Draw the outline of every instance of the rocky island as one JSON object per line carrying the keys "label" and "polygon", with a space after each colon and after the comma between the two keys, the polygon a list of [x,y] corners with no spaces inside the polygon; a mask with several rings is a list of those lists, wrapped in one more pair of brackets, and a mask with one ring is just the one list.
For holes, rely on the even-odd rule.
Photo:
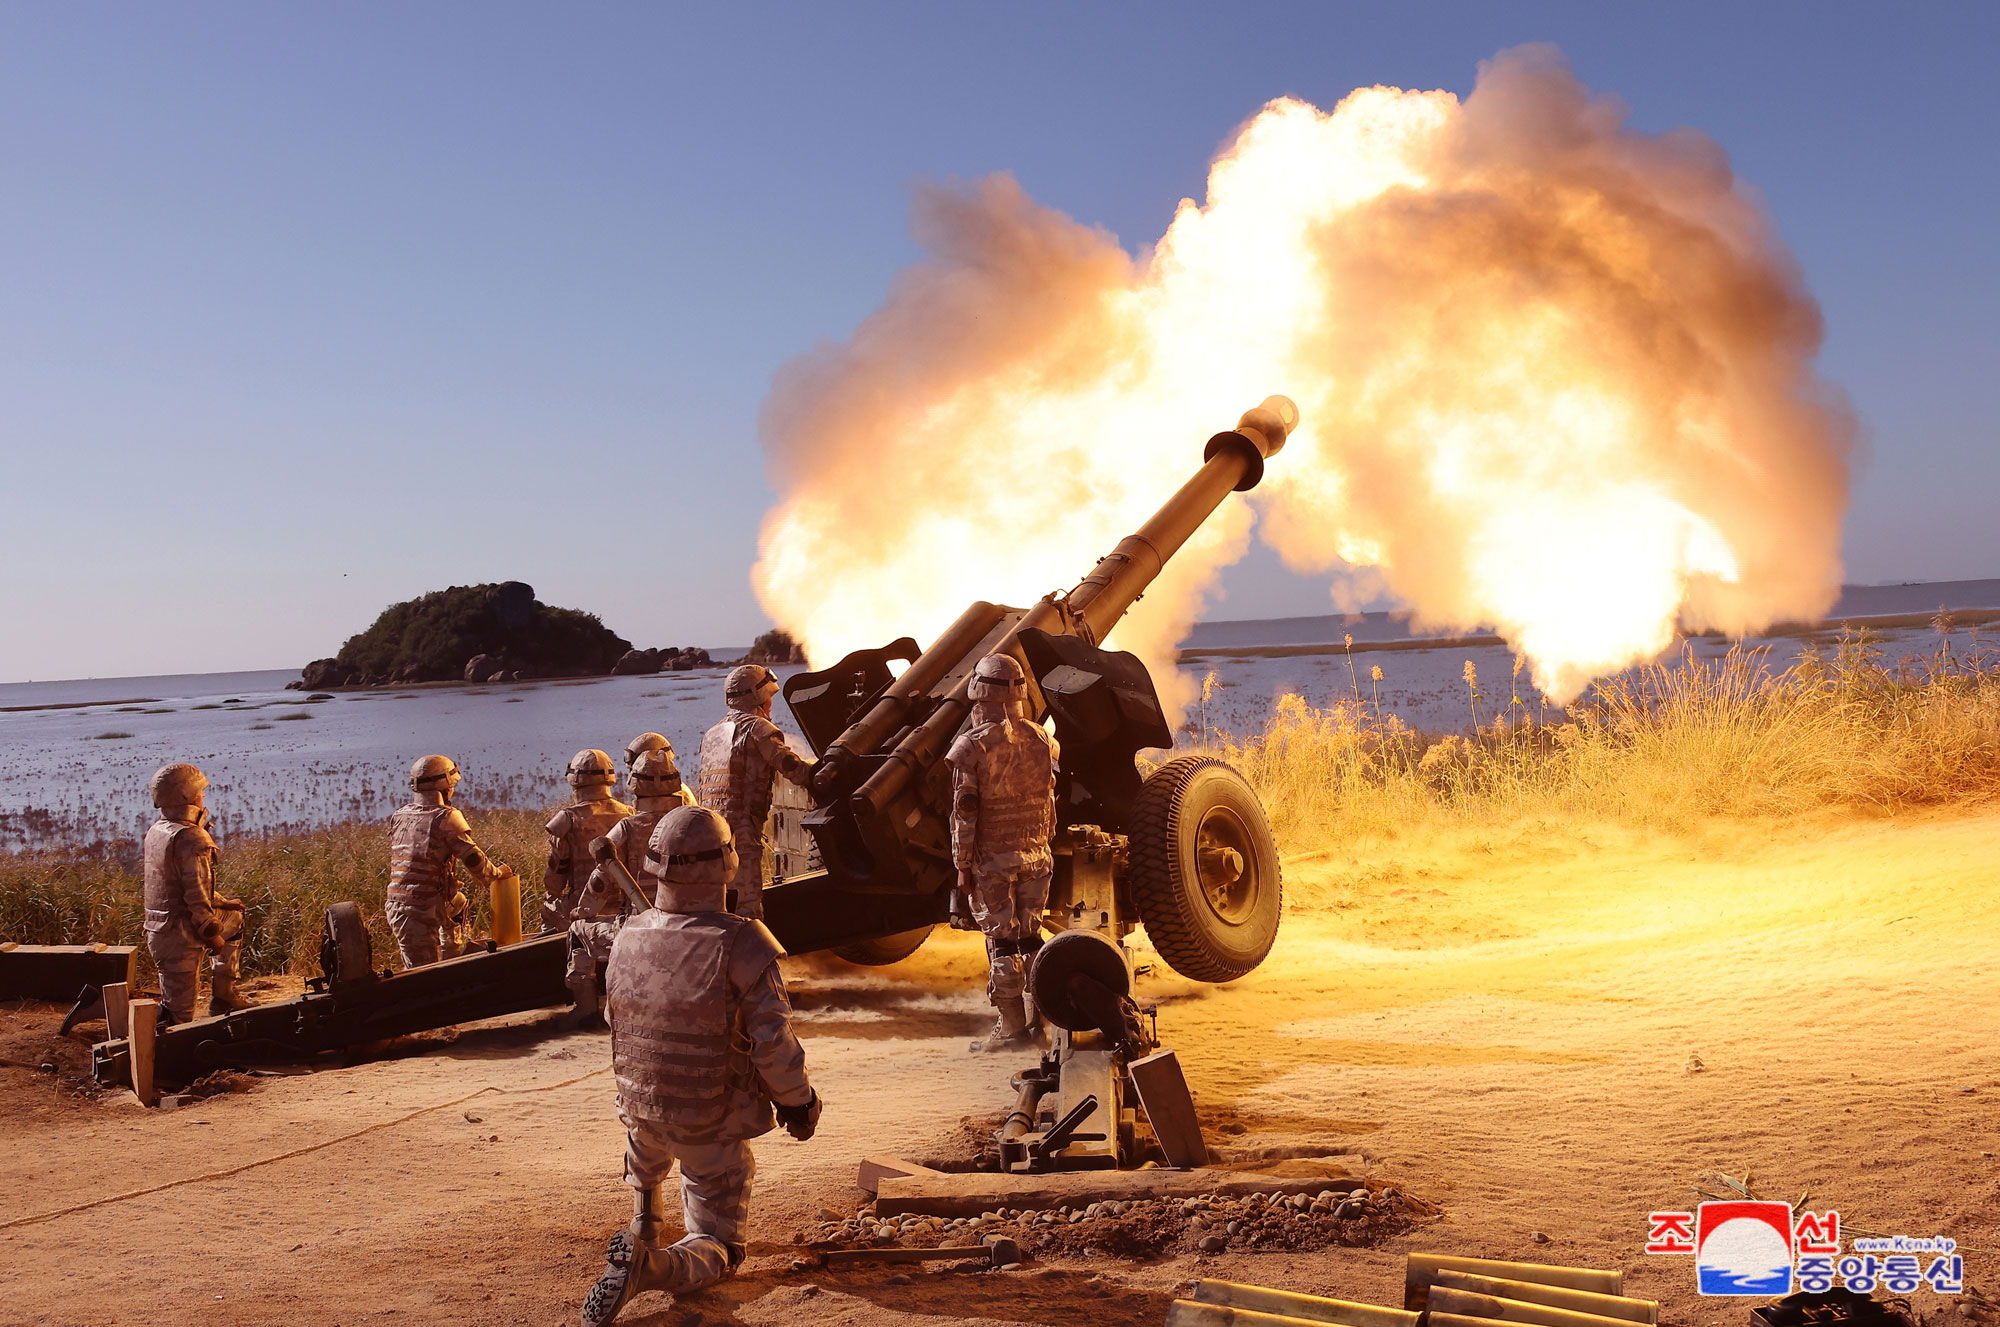
{"label": "rocky island", "polygon": [[343,686],[392,685],[459,680],[479,682],[686,670],[713,664],[706,650],[693,647],[638,650],[588,612],[542,604],[529,584],[511,581],[473,586],[455,586],[390,606],[369,627],[346,641],[335,656],[308,663],[291,689],[318,690]]}

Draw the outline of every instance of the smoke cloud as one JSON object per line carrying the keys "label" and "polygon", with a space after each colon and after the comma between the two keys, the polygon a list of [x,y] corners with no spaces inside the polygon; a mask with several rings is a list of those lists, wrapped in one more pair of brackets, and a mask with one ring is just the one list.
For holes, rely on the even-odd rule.
{"label": "smoke cloud", "polygon": [[[1712,141],[1690,130],[1650,136],[1629,129],[1621,105],[1589,94],[1552,47],[1523,47],[1486,63],[1471,95],[1363,88],[1328,114],[1297,100],[1275,100],[1244,125],[1212,167],[1205,204],[1185,200],[1159,244],[1135,260],[1109,235],[1034,204],[1007,176],[920,190],[913,225],[926,253],[847,343],[818,349],[780,370],[761,425],[779,503],[766,519],[754,582],[766,607],[820,662],[907,633],[929,640],[975,597],[1022,604],[1073,583],[1194,471],[1206,436],[1273,391],[1298,400],[1304,421],[1256,494],[1264,537],[1296,568],[1379,577],[1425,627],[1499,629],[1553,700],[1666,647],[1678,625],[1740,633],[1823,612],[1834,596],[1853,427],[1841,396],[1814,375],[1819,313],[1767,218]],[[1251,536],[1250,505],[1232,500],[1192,539],[1112,638],[1161,667]]]}

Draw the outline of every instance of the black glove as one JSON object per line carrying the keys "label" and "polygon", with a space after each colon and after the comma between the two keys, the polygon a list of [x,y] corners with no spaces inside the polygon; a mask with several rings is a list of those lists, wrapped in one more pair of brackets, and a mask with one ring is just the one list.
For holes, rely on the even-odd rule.
{"label": "black glove", "polygon": [[779,1122],[790,1135],[800,1141],[808,1140],[815,1134],[823,1103],[814,1089],[810,1101],[793,1107],[774,1103],[774,1109]]}

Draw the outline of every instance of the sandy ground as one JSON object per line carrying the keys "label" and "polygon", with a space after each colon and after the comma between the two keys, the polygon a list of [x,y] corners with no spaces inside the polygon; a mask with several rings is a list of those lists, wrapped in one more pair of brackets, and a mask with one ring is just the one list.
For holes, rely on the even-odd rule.
{"label": "sandy ground", "polygon": [[[852,1211],[854,1161],[865,1152],[933,1156],[962,1144],[962,1124],[1003,1110],[1010,1063],[966,1056],[963,1043],[982,1026],[974,949],[955,936],[886,976],[802,964],[795,975],[812,1068],[828,1104],[819,1138],[762,1142],[752,1258],[740,1280],[682,1302],[642,1298],[621,1322],[912,1327],[929,1322],[1158,1324],[1175,1289],[1204,1274],[1394,1304],[1408,1249],[1626,1268],[1628,1292],[1664,1301],[1666,1322],[1742,1323],[1747,1300],[1700,1300],[1689,1260],[1642,1255],[1647,1211],[1690,1206],[1715,1173],[1750,1174],[1761,1195],[1839,1208],[1850,1226],[1960,1240],[1969,1283],[1990,1288],[2000,1248],[2000,963],[2000,814],[1959,814],[1718,829],[1693,839],[1572,830],[1294,861],[1287,880],[1297,904],[1271,961],[1245,981],[1214,990],[1153,978],[1163,1039],[1181,1051],[1214,1139],[1232,1148],[1333,1151],[1444,1205],[1444,1218],[1377,1249],[1175,1257],[1142,1266],[1098,1258],[1001,1274],[792,1271],[791,1235],[822,1205]],[[8,1323],[571,1323],[609,1233],[627,1216],[604,1036],[553,1036],[537,1021],[469,1030],[421,1055],[258,1082],[254,1090],[166,1113],[73,1097],[66,1076],[23,1067],[51,1054],[54,1013],[31,1005],[0,1014],[0,1103],[8,1145],[0,1154],[0,1319]],[[1930,1323],[1961,1321],[1950,1301],[1919,1291],[1915,1305]]]}

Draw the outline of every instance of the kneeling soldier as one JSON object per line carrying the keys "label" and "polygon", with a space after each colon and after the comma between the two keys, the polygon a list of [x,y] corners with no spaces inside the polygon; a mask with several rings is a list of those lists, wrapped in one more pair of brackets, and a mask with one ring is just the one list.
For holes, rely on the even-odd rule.
{"label": "kneeling soldier", "polygon": [[205,790],[209,783],[202,771],[189,763],[163,765],[152,778],[149,791],[161,817],[146,833],[143,850],[144,874],[145,940],[160,977],[163,1002],[177,1023],[193,1019],[202,951],[210,954],[211,990],[208,1014],[215,1017],[253,1004],[236,991],[243,926],[243,903],[215,892],[216,844],[206,829]]}
{"label": "kneeling soldier", "polygon": [[[682,1294],[730,1276],[746,1255],[748,1201],[755,1165],[749,1142],[781,1123],[795,1139],[810,1139],[816,1128],[821,1104],[807,1077],[778,963],[783,951],[763,924],[724,911],[724,887],[739,863],[724,818],[698,806],[668,812],[653,833],[646,860],[657,886],[656,909],[632,916],[613,943],[606,981],[620,1119],[627,1126],[626,1182],[634,1191],[634,1218],[610,1243],[606,1269],[584,1303],[583,1327],[604,1327],[633,1296],[650,1289]],[[660,1190],[677,1159],[680,1163],[684,1238],[661,1248],[666,1218]]]}

